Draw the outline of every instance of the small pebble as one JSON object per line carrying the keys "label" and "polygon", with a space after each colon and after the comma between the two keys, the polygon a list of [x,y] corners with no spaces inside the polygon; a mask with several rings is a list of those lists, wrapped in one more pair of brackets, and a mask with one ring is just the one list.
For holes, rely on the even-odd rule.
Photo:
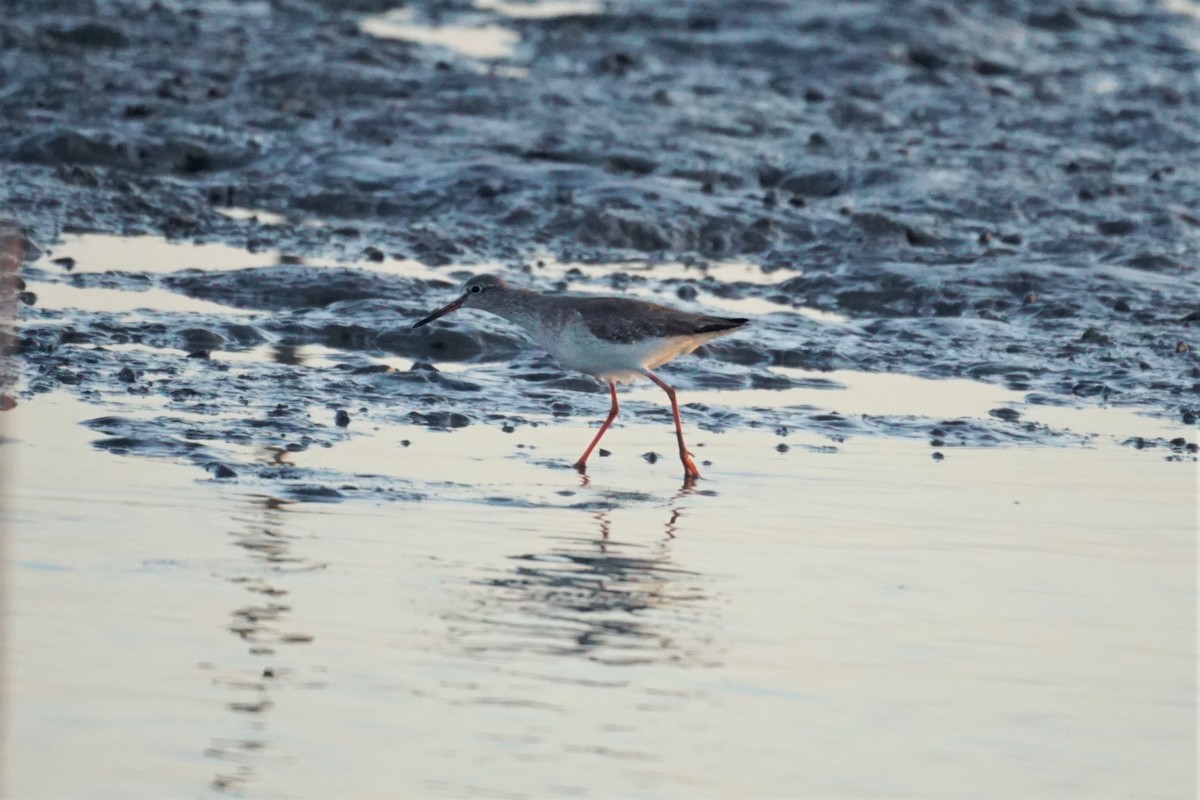
{"label": "small pebble", "polygon": [[642,458],[648,462],[648,463],[653,464],[657,462],[659,458],[658,454],[652,451],[650,451],[643,454]]}
{"label": "small pebble", "polygon": [[933,460],[939,462],[944,460],[944,455],[940,452],[935,451],[932,455]]}
{"label": "small pebble", "polygon": [[337,410],[335,417],[335,424],[339,427],[345,427],[349,425],[351,419],[349,413],[344,410]]}

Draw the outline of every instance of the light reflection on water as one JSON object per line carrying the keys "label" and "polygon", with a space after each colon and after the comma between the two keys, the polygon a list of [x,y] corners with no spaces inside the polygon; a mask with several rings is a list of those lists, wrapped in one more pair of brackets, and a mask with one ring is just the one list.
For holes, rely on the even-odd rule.
{"label": "light reflection on water", "polygon": [[142,291],[132,291],[95,287],[79,287],[59,282],[28,281],[27,288],[37,296],[35,307],[39,309],[72,309],[90,312],[126,313],[136,317],[149,317],[155,312],[180,312],[201,315],[245,313],[223,305],[158,288],[148,288]]}
{"label": "light reflection on water", "polygon": [[594,0],[476,0],[474,6],[481,10],[494,12],[498,14],[516,19],[544,19],[572,15],[589,15],[602,13],[603,4]]}
{"label": "light reflection on water", "polygon": [[445,48],[471,58],[484,59],[496,59],[511,56],[522,38],[517,32],[498,25],[429,25],[420,23],[409,9],[401,8],[363,19],[360,26],[364,33],[379,38],[400,40]]}

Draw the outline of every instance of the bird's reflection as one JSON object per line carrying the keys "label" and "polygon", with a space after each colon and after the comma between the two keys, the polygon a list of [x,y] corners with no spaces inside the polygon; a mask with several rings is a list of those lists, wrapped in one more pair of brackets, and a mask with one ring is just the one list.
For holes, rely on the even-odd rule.
{"label": "bird's reflection", "polygon": [[261,663],[254,666],[223,669],[217,664],[210,665],[213,682],[232,693],[224,704],[234,718],[221,720],[222,735],[214,736],[205,752],[221,764],[210,785],[218,791],[238,792],[256,778],[259,764],[267,748],[266,725],[281,682],[295,685],[290,679],[296,671],[280,664],[279,647],[311,641],[311,636],[286,629],[292,609],[283,599],[289,592],[279,585],[287,573],[317,569],[321,566],[307,563],[292,552],[292,537],[286,530],[286,501],[267,496],[251,496],[240,499],[231,542],[247,556],[231,570],[228,580],[244,587],[254,598],[233,610],[228,628]]}
{"label": "bird's reflection", "polygon": [[522,652],[551,656],[576,656],[607,664],[681,663],[706,665],[714,660],[704,619],[711,610],[704,576],[681,568],[672,559],[671,548],[687,511],[679,502],[688,496],[686,489],[673,498],[655,535],[633,523],[619,502],[591,513],[594,533],[588,536],[551,536],[547,549],[512,555],[513,570],[483,582],[490,590],[485,615],[465,620],[454,628],[460,645],[473,652],[504,653]]}
{"label": "bird's reflection", "polygon": [[[677,504],[679,500],[693,492],[696,482],[696,477],[690,474],[685,474],[680,490],[671,498],[671,504]],[[580,488],[585,489],[589,488],[591,484],[591,480],[586,471],[579,471],[580,483]]]}

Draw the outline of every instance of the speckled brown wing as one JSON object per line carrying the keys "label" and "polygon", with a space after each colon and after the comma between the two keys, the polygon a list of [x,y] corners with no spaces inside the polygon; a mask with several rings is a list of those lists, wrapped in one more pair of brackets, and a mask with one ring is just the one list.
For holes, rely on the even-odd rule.
{"label": "speckled brown wing", "polygon": [[749,321],[744,318],[731,318],[703,315],[682,311],[658,304],[627,298],[573,298],[588,330],[600,340],[617,343],[627,343],[646,339],[696,335],[734,330]]}

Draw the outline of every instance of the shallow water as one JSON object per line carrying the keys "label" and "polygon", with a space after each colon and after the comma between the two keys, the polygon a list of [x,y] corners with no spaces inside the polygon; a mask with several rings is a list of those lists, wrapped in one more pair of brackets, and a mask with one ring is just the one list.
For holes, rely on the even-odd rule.
{"label": "shallow water", "polygon": [[681,489],[668,458],[651,465],[635,454],[663,446],[670,430],[640,423],[613,430],[613,456],[596,460],[588,481],[553,462],[583,442],[577,426],[545,424],[508,434],[487,426],[442,434],[409,427],[407,447],[389,429],[290,456],[300,465],[378,473],[429,492],[425,501],[294,504],[239,485],[198,479],[195,467],[110,455],[87,445],[95,435],[75,424],[98,410],[62,394],[38,397],[6,415],[10,505],[9,726],[6,789],[14,797],[87,795],[98,785],[111,797],[189,796],[235,791],[250,796],[933,796],[1181,797],[1195,784],[1195,467],[1129,448],[959,448],[937,463],[924,442],[877,437],[848,440],[834,454],[796,447],[779,453],[769,430],[695,435],[697,453],[715,462],[694,490]]}
{"label": "shallow water", "polygon": [[515,46],[520,42],[520,35],[502,26],[489,24],[471,25],[434,25],[420,24],[409,10],[401,8],[380,15],[366,18],[360,23],[363,32],[372,36],[387,39],[395,39],[443,48],[471,58],[486,59],[504,58],[513,54]]}

